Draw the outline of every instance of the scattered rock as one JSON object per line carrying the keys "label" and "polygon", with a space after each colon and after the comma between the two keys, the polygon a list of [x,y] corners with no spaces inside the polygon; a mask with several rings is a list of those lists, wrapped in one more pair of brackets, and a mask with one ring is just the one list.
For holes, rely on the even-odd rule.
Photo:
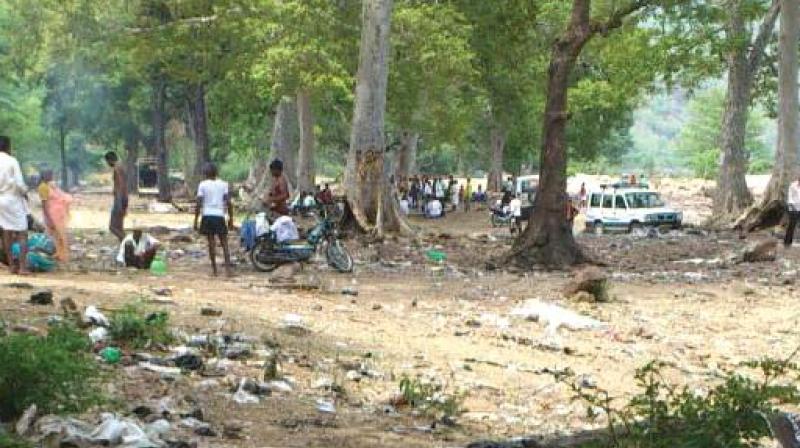
{"label": "scattered rock", "polygon": [[745,248],[741,255],[741,261],[746,263],[763,262],[768,262],[776,260],[778,243],[776,240],[763,240],[752,243]]}
{"label": "scattered rock", "polygon": [[36,405],[32,404],[31,406],[27,408],[17,422],[15,426],[16,434],[23,437],[27,435],[36,417],[38,409]]}
{"label": "scattered rock", "polygon": [[356,289],[351,287],[347,287],[343,289],[342,288],[341,295],[358,296],[360,292]]}
{"label": "scattered rock", "polygon": [[53,292],[49,290],[43,290],[35,293],[30,296],[29,303],[37,305],[53,305]]}
{"label": "scattered rock", "polygon": [[211,307],[202,307],[201,310],[201,315],[204,316],[217,317],[221,316],[224,312],[220,309]]}
{"label": "scattered rock", "polygon": [[594,297],[594,301],[601,302],[605,302],[609,300],[607,289],[608,289],[608,276],[600,270],[592,267],[581,270],[577,273],[574,280],[567,284],[563,291],[565,297],[572,298],[580,292],[585,292]]}

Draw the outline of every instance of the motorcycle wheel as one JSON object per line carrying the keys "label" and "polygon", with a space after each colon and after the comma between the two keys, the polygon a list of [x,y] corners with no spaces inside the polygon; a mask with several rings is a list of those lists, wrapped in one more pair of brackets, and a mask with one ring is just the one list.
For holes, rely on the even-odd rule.
{"label": "motorcycle wheel", "polygon": [[275,270],[279,265],[279,263],[275,263],[263,262],[258,259],[258,254],[264,251],[270,251],[271,242],[264,240],[262,240],[257,242],[255,247],[251,250],[250,255],[251,264],[252,263],[256,270],[263,272],[271,272]]}
{"label": "motorcycle wheel", "polygon": [[352,257],[349,253],[344,245],[338,240],[333,240],[328,242],[326,249],[326,257],[329,264],[331,266],[341,273],[347,273],[352,272],[354,264]]}
{"label": "motorcycle wheel", "polygon": [[493,227],[499,227],[503,225],[503,224],[500,217],[493,213],[491,216],[491,222]]}

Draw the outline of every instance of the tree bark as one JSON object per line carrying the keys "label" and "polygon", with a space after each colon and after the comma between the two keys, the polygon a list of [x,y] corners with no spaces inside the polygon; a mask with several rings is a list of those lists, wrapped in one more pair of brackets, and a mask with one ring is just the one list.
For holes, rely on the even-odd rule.
{"label": "tree bark", "polygon": [[169,177],[169,158],[165,135],[166,129],[166,113],[165,109],[166,95],[166,82],[163,75],[159,75],[154,81],[152,89],[152,101],[153,113],[152,118],[153,126],[153,140],[157,158],[158,184],[158,197],[161,202],[171,202],[171,185]]}
{"label": "tree bark", "polygon": [[798,97],[798,58],[797,49],[800,38],[800,21],[797,0],[780,0],[779,66],[778,71],[778,101],[779,105],[778,128],[778,142],[772,175],[762,202],[757,206],[752,208],[736,222],[736,227],[748,231],[779,224],[780,220],[773,211],[779,208],[784,210],[789,183],[800,173],[798,169],[798,143],[800,139],[798,135],[799,102]]}
{"label": "tree bark", "polygon": [[407,178],[412,175],[416,174],[416,160],[419,138],[419,134],[407,129],[401,132],[400,141],[400,146],[398,150],[395,163],[396,167],[395,175],[399,178]]}
{"label": "tree bark", "polygon": [[61,186],[64,191],[67,191],[69,186],[69,179],[67,163],[66,148],[66,136],[67,132],[64,124],[62,123],[59,127],[59,144],[61,163]]}
{"label": "tree bark", "polygon": [[495,125],[490,132],[490,144],[492,157],[490,170],[488,174],[487,185],[487,190],[493,192],[498,192],[502,190],[503,178],[504,152],[506,140],[506,131],[499,126]]}
{"label": "tree bark", "polygon": [[270,150],[266,159],[258,157],[250,173],[253,180],[251,184],[253,191],[251,206],[256,209],[260,208],[261,200],[265,193],[271,186],[271,176],[267,167],[273,160],[278,159],[284,163],[284,172],[290,185],[294,185],[293,179],[294,167],[291,132],[293,118],[296,114],[294,110],[294,103],[288,98],[283,98],[277,105],[274,119],[272,123]]}
{"label": "tree bark", "polygon": [[411,234],[411,230],[399,211],[393,184],[390,180],[393,169],[391,161],[386,157],[384,128],[388,74],[388,58],[392,0],[364,0],[362,12],[362,27],[353,121],[350,146],[344,184],[351,216],[357,227],[380,238],[386,232],[402,232]]}
{"label": "tree bark", "polygon": [[571,72],[580,53],[587,42],[597,33],[605,35],[612,29],[620,27],[625,17],[649,5],[649,0],[636,0],[622,8],[614,11],[606,22],[591,21],[591,0],[573,0],[570,20],[564,33],[552,46],[548,77],[547,97],[543,119],[543,138],[540,159],[541,169],[539,187],[535,201],[534,212],[525,231],[519,236],[505,260],[526,268],[538,265],[554,268],[562,268],[583,262],[585,256],[573,237],[572,228],[566,217],[567,199],[566,191],[567,167],[566,125],[569,117],[568,107],[568,91]]}
{"label": "tree bark", "polygon": [[733,6],[727,28],[727,39],[737,41],[727,56],[728,70],[728,82],[725,106],[722,123],[721,141],[722,163],[719,171],[714,199],[714,216],[716,220],[725,221],[739,217],[743,211],[753,203],[753,198],[747,186],[746,177],[748,166],[748,156],[745,146],[748,116],[755,73],[760,65],[765,47],[774,28],[779,9],[779,1],[775,0],[763,22],[755,39],[751,45],[744,17],[742,0],[737,0]]}
{"label": "tree bark", "polygon": [[128,187],[128,191],[130,194],[134,194],[138,193],[138,162],[139,140],[136,136],[128,135],[125,139],[124,144],[126,155],[126,175]]}
{"label": "tree bark", "polygon": [[315,151],[314,119],[311,102],[311,95],[309,91],[305,90],[300,90],[297,95],[297,106],[300,142],[297,160],[297,185],[299,190],[309,192],[314,191],[315,181],[315,167],[314,163]]}
{"label": "tree bark", "polygon": [[195,156],[194,177],[195,184],[204,177],[203,172],[203,168],[207,163],[211,161],[210,152],[210,146],[208,130],[208,117],[206,103],[206,92],[203,84],[199,84],[193,88],[190,114],[192,122],[192,135],[196,152]]}

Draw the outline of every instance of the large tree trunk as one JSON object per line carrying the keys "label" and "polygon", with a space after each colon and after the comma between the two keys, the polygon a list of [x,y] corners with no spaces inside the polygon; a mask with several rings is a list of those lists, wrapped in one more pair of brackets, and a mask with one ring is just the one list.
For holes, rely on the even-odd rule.
{"label": "large tree trunk", "polygon": [[503,178],[504,152],[506,140],[506,134],[505,130],[498,126],[493,126],[490,132],[490,144],[492,157],[490,170],[488,174],[487,185],[487,191],[498,192],[502,190]]}
{"label": "large tree trunk", "polygon": [[797,51],[800,35],[800,21],[797,0],[781,0],[779,52],[778,95],[779,110],[778,123],[778,143],[772,175],[762,202],[758,206],[751,209],[736,223],[736,227],[750,231],[779,224],[783,214],[774,211],[784,209],[789,184],[798,174],[798,143],[800,139],[798,135],[798,59]]}
{"label": "large tree trunk", "polygon": [[737,0],[733,6],[727,28],[727,38],[735,42],[728,55],[728,86],[721,133],[722,162],[717,179],[717,187],[714,199],[714,218],[720,222],[739,217],[743,211],[752,204],[753,198],[747,186],[746,179],[748,164],[748,157],[745,146],[748,116],[754,77],[762,59],[764,49],[774,28],[779,9],[779,1],[775,0],[765,18],[753,43],[749,43],[749,34],[746,27],[742,0]]}
{"label": "large tree trunk", "polygon": [[64,124],[62,123],[59,127],[59,144],[61,163],[61,186],[64,191],[67,191],[69,186],[69,179],[67,163],[66,148],[66,136],[67,132]]}
{"label": "large tree trunk", "polygon": [[206,93],[205,88],[201,83],[192,90],[192,98],[190,110],[190,115],[192,123],[192,136],[195,146],[195,162],[192,186],[204,177],[203,168],[207,163],[211,161],[210,152],[210,145],[208,131],[208,117],[206,103]]}
{"label": "large tree trunk", "polygon": [[416,174],[416,162],[417,150],[419,139],[419,134],[406,129],[401,132],[400,139],[400,146],[397,153],[396,160],[396,168],[395,175],[399,178],[403,179]]}
{"label": "large tree trunk", "polygon": [[300,145],[297,160],[297,185],[299,190],[310,192],[314,190],[315,180],[315,167],[314,163],[315,151],[314,119],[311,102],[311,95],[309,91],[305,90],[300,90],[297,95],[297,107],[299,127]]}
{"label": "large tree trunk", "polygon": [[171,186],[169,176],[169,161],[165,135],[166,129],[166,113],[165,109],[166,95],[166,83],[163,76],[159,76],[154,82],[152,90],[152,105],[153,139],[157,157],[158,185],[158,197],[161,202],[171,202]]}
{"label": "large tree trunk", "polygon": [[294,160],[292,148],[292,126],[294,122],[293,118],[296,114],[294,108],[294,103],[288,98],[283,98],[278,104],[272,126],[270,149],[267,159],[258,157],[251,171],[250,175],[253,180],[251,184],[253,190],[251,207],[259,209],[265,192],[271,187],[271,176],[267,166],[274,160],[281,160],[284,164],[284,172],[290,185],[290,191],[293,184],[293,174]]}
{"label": "large tree trunk", "polygon": [[138,193],[138,163],[139,139],[133,135],[129,135],[125,137],[124,146],[126,153],[126,157],[125,166],[128,190],[129,194],[134,194]]}
{"label": "large tree trunk", "polygon": [[386,231],[410,232],[410,228],[400,213],[394,190],[394,185],[390,181],[392,165],[385,154],[384,126],[388,75],[388,58],[392,0],[364,0],[363,5],[359,68],[357,78],[354,113],[349,154],[344,184],[350,211],[356,225],[362,230],[372,232],[379,238]]}

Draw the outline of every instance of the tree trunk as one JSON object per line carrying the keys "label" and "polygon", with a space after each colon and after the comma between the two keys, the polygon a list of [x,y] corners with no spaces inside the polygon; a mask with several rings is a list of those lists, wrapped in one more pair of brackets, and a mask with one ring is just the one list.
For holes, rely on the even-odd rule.
{"label": "tree trunk", "polygon": [[415,132],[405,129],[400,134],[400,146],[397,151],[397,157],[395,161],[395,175],[402,180],[417,173],[417,146],[419,143],[419,135]]}
{"label": "tree trunk", "polygon": [[561,268],[583,262],[584,255],[574,239],[571,226],[566,217],[567,199],[566,195],[567,173],[566,123],[569,117],[568,108],[568,96],[569,78],[578,55],[591,36],[590,23],[591,0],[574,0],[570,22],[563,36],[556,41],[552,48],[543,128],[543,140],[540,158],[541,169],[539,187],[535,200],[534,212],[526,229],[516,241],[510,255],[515,264],[528,268],[536,264],[557,268]]}
{"label": "tree trunk", "polygon": [[293,167],[294,167],[291,135],[292,119],[295,115],[294,104],[289,98],[283,98],[278,104],[272,126],[270,149],[267,159],[258,157],[251,172],[253,192],[251,206],[256,209],[260,209],[261,201],[266,191],[271,187],[271,176],[267,166],[274,160],[281,160],[284,164],[284,172],[291,187],[294,183],[292,179]]}
{"label": "tree trunk", "polygon": [[400,213],[394,190],[394,183],[390,181],[392,165],[385,152],[384,126],[388,75],[388,58],[392,0],[364,0],[362,14],[363,25],[361,35],[360,54],[357,78],[354,113],[349,154],[344,184],[352,220],[361,230],[371,232],[378,238],[388,231],[412,233],[405,220]]}
{"label": "tree trunk", "polygon": [[166,95],[166,83],[162,75],[155,79],[152,90],[153,124],[153,139],[157,157],[158,187],[158,197],[161,202],[171,202],[171,186],[169,176],[169,162],[165,136],[166,128],[166,113],[165,109]]}
{"label": "tree trunk", "polygon": [[311,94],[306,90],[300,90],[297,95],[297,106],[300,142],[297,160],[297,185],[299,190],[309,192],[314,191],[315,181],[315,168],[314,164],[315,150],[314,119],[311,102]]}
{"label": "tree trunk", "polygon": [[138,193],[138,158],[139,140],[134,136],[126,136],[124,144],[126,155],[126,175],[129,195]]}
{"label": "tree trunk", "polygon": [[[778,142],[772,175],[762,202],[758,206],[751,209],[736,223],[737,227],[749,232],[758,228],[773,226],[781,223],[774,212],[778,208],[784,209],[789,184],[798,174],[798,144],[800,140],[798,133],[798,60],[797,50],[800,36],[800,21],[797,0],[781,0],[779,51],[778,96],[779,109],[778,124]],[[773,219],[767,219],[769,214]]]}
{"label": "tree trunk", "polygon": [[201,83],[193,89],[190,113],[192,124],[192,134],[196,152],[195,156],[194,177],[192,185],[204,177],[203,169],[206,164],[211,161],[210,152],[210,145],[208,131],[208,117],[206,105],[206,95],[205,88]]}
{"label": "tree trunk", "polygon": [[61,186],[64,191],[67,191],[69,186],[69,180],[67,163],[66,150],[66,131],[65,126],[62,122],[59,127],[59,144],[61,163]]}
{"label": "tree trunk", "polygon": [[748,115],[754,78],[762,59],[764,49],[774,28],[779,8],[778,0],[775,1],[764,19],[754,42],[750,44],[744,16],[742,0],[738,0],[733,6],[727,29],[727,38],[736,42],[728,55],[728,85],[721,134],[722,164],[719,171],[714,199],[714,218],[720,222],[739,217],[743,211],[753,203],[753,198],[746,184],[748,157],[745,146]]}
{"label": "tree trunk", "polygon": [[400,138],[400,146],[396,158],[396,170],[395,175],[399,178],[403,179],[416,174],[416,157],[419,138],[419,134],[409,130],[402,130]]}
{"label": "tree trunk", "polygon": [[503,182],[503,169],[504,151],[506,140],[506,134],[505,130],[498,126],[494,126],[490,132],[490,142],[492,158],[490,170],[488,174],[487,185],[487,191],[496,192],[501,191]]}

